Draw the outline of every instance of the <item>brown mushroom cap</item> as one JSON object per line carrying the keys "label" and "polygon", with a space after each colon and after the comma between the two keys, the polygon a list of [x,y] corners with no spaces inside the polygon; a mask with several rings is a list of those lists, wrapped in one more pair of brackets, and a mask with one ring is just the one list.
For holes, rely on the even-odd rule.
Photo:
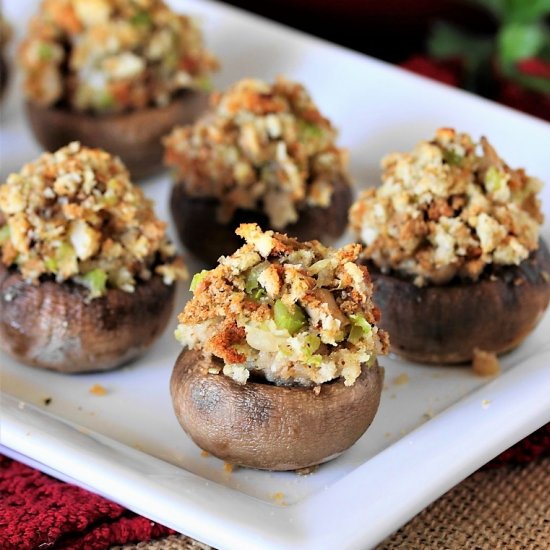
{"label": "brown mushroom cap", "polygon": [[475,282],[453,282],[442,285],[415,286],[410,279],[405,279],[394,273],[384,274],[371,262],[366,262],[375,288],[374,299],[382,314],[379,325],[391,334],[392,351],[410,360],[425,363],[458,363],[472,360],[475,348],[500,354],[515,348],[527,337],[541,319],[550,301],[550,254],[545,243],[541,239],[539,248],[518,266],[493,267],[492,273]]}
{"label": "brown mushroom cap", "polygon": [[[242,245],[242,241],[235,233],[235,229],[242,223],[256,223],[263,229],[270,229],[268,217],[260,211],[238,209],[231,220],[226,224],[217,223],[218,200],[214,198],[193,197],[187,194],[183,183],[177,181],[172,188],[171,203],[171,212],[181,241],[191,253],[209,265],[214,265],[220,256],[230,254]],[[295,237],[302,241],[318,240],[328,245],[342,235],[347,226],[347,213],[352,201],[352,191],[347,179],[341,178],[334,182],[334,190],[330,205],[326,208],[309,206],[299,211],[299,220],[285,227],[282,231],[291,237]]]}
{"label": "brown mushroom cap", "polygon": [[111,154],[119,156],[134,178],[143,178],[154,174],[162,170],[163,147],[161,140],[175,125],[192,123],[208,105],[208,95],[202,92],[188,91],[179,95],[166,106],[158,107],[151,107],[120,114],[106,115],[97,115],[72,111],[68,109],[52,107],[43,107],[31,102],[26,103],[27,115],[36,139],[47,151],[55,151],[73,141],[80,141],[83,145],[105,149]]}
{"label": "brown mushroom cap", "polygon": [[107,370],[121,365],[143,354],[160,335],[170,319],[175,297],[175,285],[165,285],[161,277],[156,275],[148,281],[138,283],[133,294],[117,289],[109,289],[106,295],[86,302],[88,291],[80,285],[70,282],[58,283],[48,280],[35,285],[26,282],[16,269],[8,269],[0,263],[0,348],[21,362],[35,366],[69,373]]}
{"label": "brown mushroom cap", "polygon": [[295,470],[315,465],[332,459],[353,445],[369,427],[377,411],[382,390],[384,370],[376,364],[369,368],[365,367],[353,386],[346,387],[341,380],[321,385],[318,396],[311,388],[294,386],[285,387],[249,380],[244,386],[222,374],[209,374],[208,369],[214,365],[212,359],[207,359],[198,351],[184,350],[178,358],[171,378],[170,387],[174,409],[181,426],[199,447],[228,462],[247,467],[272,470]]}

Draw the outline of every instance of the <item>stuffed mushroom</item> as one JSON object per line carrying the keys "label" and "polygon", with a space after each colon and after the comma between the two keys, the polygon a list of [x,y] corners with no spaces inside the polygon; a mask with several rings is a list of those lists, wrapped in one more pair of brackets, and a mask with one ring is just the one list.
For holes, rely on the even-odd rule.
{"label": "stuffed mushroom", "polygon": [[383,160],[382,186],[367,190],[352,207],[350,214],[351,224],[366,246],[364,257],[374,282],[376,301],[382,311],[382,326],[392,334],[392,350],[408,359],[430,363],[457,363],[471,360],[476,350],[498,354],[508,351],[519,345],[535,327],[547,308],[550,298],[550,254],[539,233],[543,218],[537,196],[542,184],[523,170],[508,167],[484,136],[477,145],[469,135],[449,129],[440,129],[433,140],[420,142],[411,153],[393,153]]}
{"label": "stuffed mushroom", "polygon": [[192,126],[176,128],[166,140],[166,163],[174,169],[175,179],[171,201],[172,214],[182,242],[196,256],[212,266],[221,255],[231,253],[240,245],[234,232],[240,223],[257,223],[262,227],[282,231],[303,240],[317,239],[329,243],[341,235],[347,224],[347,211],[351,203],[351,190],[347,167],[347,153],[335,145],[336,132],[329,120],[324,117],[302,85],[280,78],[273,84],[251,79],[240,80],[224,93],[212,95],[210,111]]}
{"label": "stuffed mushroom", "polygon": [[81,141],[85,145],[103,148],[121,157],[135,179],[150,175],[162,169],[162,138],[175,124],[191,123],[206,106],[210,74],[217,66],[216,60],[204,47],[200,30],[191,18],[171,11],[162,0],[144,0],[137,2],[122,0],[48,0],[42,2],[39,12],[31,21],[27,35],[19,51],[19,61],[24,73],[24,91],[27,101],[27,114],[37,140],[48,150],[53,151],[73,140]]}
{"label": "stuffed mushroom", "polygon": [[0,349],[26,364],[66,372],[83,372],[114,368],[144,353],[164,330],[172,312],[175,294],[175,281],[186,276],[184,265],[165,235],[165,224],[155,217],[151,202],[131,182],[127,171],[119,160],[100,150],[86,148],[73,143],[52,154],[48,153],[23,167],[20,173],[11,174],[0,189]]}
{"label": "stuffed mushroom", "polygon": [[199,447],[228,462],[254,468],[276,470],[300,469],[330,460],[350,447],[370,426],[378,407],[383,383],[383,371],[376,358],[388,350],[388,335],[376,325],[380,314],[371,299],[372,287],[367,269],[356,264],[361,247],[353,244],[338,250],[325,247],[317,241],[303,242],[272,231],[262,232],[256,224],[243,224],[236,231],[247,243],[230,256],[222,257],[217,268],[194,275],[191,288],[195,295],[180,314],[176,337],[186,347],[177,360],[171,379],[171,392],[174,408],[180,424]]}

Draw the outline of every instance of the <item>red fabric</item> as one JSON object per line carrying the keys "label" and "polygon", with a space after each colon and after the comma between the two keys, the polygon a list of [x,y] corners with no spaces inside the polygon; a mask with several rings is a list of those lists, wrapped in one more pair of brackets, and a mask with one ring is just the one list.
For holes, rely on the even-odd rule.
{"label": "red fabric", "polygon": [[130,512],[121,506],[75,486],[58,481],[27,466],[0,455],[0,549],[5,550],[57,549],[70,550],[101,550],[110,548],[112,545],[151,540],[174,532],[170,529]]}
{"label": "red fabric", "polygon": [[[492,99],[513,108],[527,113],[550,122],[550,95],[528,90],[512,82],[506,80],[495,78],[496,90],[495,95]],[[415,55],[402,63],[401,67],[441,82],[455,86],[459,86],[462,78],[462,70],[460,62],[435,60],[423,55]],[[533,76],[548,77],[550,65],[541,60],[533,58],[521,61],[517,66],[524,74]]]}
{"label": "red fabric", "polygon": [[436,61],[421,55],[415,55],[410,58],[401,64],[401,67],[416,73],[455,87],[460,85],[461,74],[462,70],[460,61]]}

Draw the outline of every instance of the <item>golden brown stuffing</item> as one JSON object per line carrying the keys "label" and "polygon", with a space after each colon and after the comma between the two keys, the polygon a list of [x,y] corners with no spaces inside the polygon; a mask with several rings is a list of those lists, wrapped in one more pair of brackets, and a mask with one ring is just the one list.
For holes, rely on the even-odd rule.
{"label": "golden brown stuffing", "polygon": [[166,224],[156,218],[151,201],[147,200],[142,191],[131,183],[128,172],[118,159],[101,150],[87,148],[74,143],[52,154],[47,153],[22,168],[21,172],[12,174],[0,187],[0,246],[2,263],[7,266],[17,266],[23,277],[35,283],[42,277],[53,276],[59,282],[72,280],[89,288],[91,298],[101,296],[109,286],[132,292],[137,280],[147,280],[155,273],[162,276],[166,285],[187,275],[181,258],[177,258],[174,246],[167,239],[165,233]]}
{"label": "golden brown stuffing", "polygon": [[151,105],[165,105],[179,91],[187,89],[204,89],[209,86],[209,74],[218,67],[216,59],[204,49],[201,32],[191,18],[174,13],[162,0],[43,0],[38,14],[31,20],[27,37],[20,48],[19,60],[25,74],[24,94],[32,101],[42,105],[53,105],[63,101],[76,110],[102,113],[138,109]]}
{"label": "golden brown stuffing", "polygon": [[347,385],[352,385],[366,364],[372,364],[378,354],[387,353],[388,335],[375,326],[380,314],[372,301],[372,286],[367,269],[355,263],[361,250],[361,245],[351,244],[337,250],[326,247],[317,241],[301,243],[282,234],[271,231],[263,232],[256,224],[244,224],[236,231],[247,243],[230,256],[222,257],[216,269],[195,275],[191,287],[194,295],[180,315],[176,336],[183,345],[222,359],[224,374],[244,384],[254,371],[277,384],[320,384],[342,376]]}
{"label": "golden brown stuffing", "polygon": [[523,169],[511,169],[497,154],[486,138],[481,138],[481,154],[469,135],[457,133],[450,129],[440,129],[433,140],[420,142],[411,153],[395,153],[383,158],[383,186],[365,191],[352,208],[349,218],[355,230],[366,245],[365,256],[385,270],[392,269],[416,277],[416,283],[420,285],[426,282],[444,283],[456,276],[477,281],[488,264],[517,265],[538,247],[539,229],[543,219],[537,194],[542,185],[540,181],[527,175]]}
{"label": "golden brown stuffing", "polygon": [[336,130],[320,112],[302,85],[279,78],[272,86],[259,80],[247,79],[239,81],[224,93],[212,95],[211,110],[193,126],[175,129],[166,140],[166,162],[176,169],[178,179],[189,195],[218,198],[220,202],[218,217],[221,222],[229,220],[237,208],[262,210],[268,216],[273,227],[281,229],[298,219],[298,210],[308,205],[326,207],[330,205],[334,182],[343,179],[347,181],[346,153],[335,146]]}

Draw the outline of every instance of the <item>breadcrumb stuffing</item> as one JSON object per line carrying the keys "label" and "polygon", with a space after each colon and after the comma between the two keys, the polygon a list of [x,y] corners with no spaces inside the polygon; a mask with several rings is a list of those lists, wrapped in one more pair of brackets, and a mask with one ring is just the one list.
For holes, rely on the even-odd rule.
{"label": "breadcrumb stuffing", "polygon": [[408,374],[406,373],[402,373],[396,377],[393,381],[395,385],[405,385],[409,383],[410,379]]}
{"label": "breadcrumb stuffing", "polygon": [[492,376],[498,376],[501,372],[501,366],[497,356],[495,353],[485,351],[475,348],[473,353],[472,368],[475,374],[485,377]]}
{"label": "breadcrumb stuffing", "polygon": [[194,295],[180,314],[176,337],[184,346],[221,359],[223,363],[223,374],[244,385],[253,374],[276,384],[314,386],[342,377],[346,385],[352,385],[365,367],[371,365],[378,355],[387,353],[389,340],[387,334],[376,326],[380,313],[371,300],[373,289],[367,269],[355,263],[361,251],[361,245],[351,244],[337,250],[326,247],[317,241],[301,243],[282,234],[271,231],[264,232],[255,224],[242,224],[236,232],[247,242],[231,256],[222,257],[216,269],[195,274],[191,287]]}
{"label": "breadcrumb stuffing", "polygon": [[45,153],[35,161],[25,165],[19,173],[12,173],[0,187],[0,240],[1,262],[8,267],[15,266],[25,279],[36,284],[43,277],[53,277],[57,282],[72,281],[88,288],[91,299],[104,295],[108,288],[117,288],[132,293],[138,281],[146,281],[156,274],[161,276],[167,286],[187,275],[181,258],[177,257],[175,248],[165,236],[166,224],[156,218],[151,201],[146,198],[141,190],[131,182],[127,171],[119,159],[101,150],[84,147],[75,142],[53,153]]}
{"label": "breadcrumb stuffing", "polygon": [[480,139],[481,153],[469,135],[449,129],[440,129],[433,140],[420,142],[411,153],[393,153],[383,159],[382,186],[365,191],[351,209],[350,220],[353,228],[366,245],[365,256],[383,270],[395,270],[415,278],[415,283],[420,286],[426,282],[445,283],[457,276],[463,279],[477,280],[489,264],[517,265],[527,258],[538,246],[539,232],[543,219],[537,194],[542,186],[541,181],[527,175],[523,169],[511,169],[498,155],[485,137]]}
{"label": "breadcrumb stuffing", "polygon": [[50,106],[63,103],[78,111],[90,111],[103,114],[143,108],[152,105],[166,105],[174,95],[183,90],[209,88],[209,74],[218,67],[217,59],[204,48],[202,34],[193,18],[175,13],[161,0],[43,0],[37,14],[31,19],[27,36],[20,47],[18,59],[25,75],[24,92],[28,99],[41,105]]}
{"label": "breadcrumb stuffing", "polygon": [[108,390],[103,386],[100,384],[95,383],[91,388],[90,386],[89,392],[94,395],[99,396],[104,396],[108,394]]}
{"label": "breadcrumb stuffing", "polygon": [[260,80],[246,79],[239,81],[222,94],[212,95],[211,110],[192,126],[176,128],[165,140],[167,164],[175,168],[179,186],[183,185],[188,195],[215,198],[219,200],[218,217],[221,223],[228,221],[237,209],[260,210],[269,218],[272,228],[281,229],[298,219],[300,209],[310,206],[329,207],[335,181],[347,181],[347,153],[335,146],[336,130],[320,112],[303,86],[280,77],[271,85]]}

